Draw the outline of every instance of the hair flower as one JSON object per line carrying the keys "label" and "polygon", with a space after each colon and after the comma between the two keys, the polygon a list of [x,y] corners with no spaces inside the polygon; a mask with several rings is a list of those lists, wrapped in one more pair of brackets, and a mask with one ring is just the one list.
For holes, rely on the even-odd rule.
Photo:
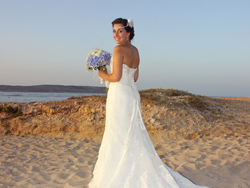
{"label": "hair flower", "polygon": [[127,28],[129,26],[131,28],[135,27],[134,26],[133,19],[131,18],[130,17],[127,21]]}

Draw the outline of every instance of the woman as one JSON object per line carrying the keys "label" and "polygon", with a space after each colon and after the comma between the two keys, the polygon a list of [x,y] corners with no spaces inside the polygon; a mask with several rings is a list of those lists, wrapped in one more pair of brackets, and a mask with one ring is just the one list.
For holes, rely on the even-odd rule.
{"label": "woman", "polygon": [[138,78],[139,72],[139,54],[137,48],[130,43],[134,36],[134,30],[132,18],[128,20],[119,18],[112,22],[113,30],[113,36],[115,41],[118,45],[114,48],[113,59],[111,66],[112,73],[108,75],[107,71],[98,71],[101,78],[110,82],[106,107],[106,123],[105,130],[97,161],[93,173],[93,178],[89,184],[89,188],[183,188],[196,188],[201,187],[194,184],[187,179],[171,169],[163,163],[157,154],[145,127],[141,114],[140,103],[140,97],[135,84]]}

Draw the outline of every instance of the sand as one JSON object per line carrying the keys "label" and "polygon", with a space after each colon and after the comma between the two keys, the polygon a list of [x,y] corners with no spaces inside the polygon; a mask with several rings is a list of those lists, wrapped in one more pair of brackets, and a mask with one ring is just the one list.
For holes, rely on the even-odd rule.
{"label": "sand", "polygon": [[[22,136],[4,135],[0,135],[0,161],[1,165],[0,174],[0,188],[14,187],[33,188],[81,188],[86,187],[92,176],[92,172],[96,161],[101,140],[73,139],[45,137],[28,135]],[[250,142],[249,138],[245,136],[239,137],[231,136],[207,138],[199,138],[190,140],[182,139],[170,139],[160,133],[150,135],[158,154],[165,163],[173,169],[179,172],[197,184],[204,185],[214,188],[250,188]]]}
{"label": "sand", "polygon": [[[83,188],[87,186],[92,177],[92,173],[98,154],[104,128],[105,112],[105,96],[91,96],[60,101],[40,103],[17,104],[13,103],[3,106],[0,115],[0,188],[75,188]],[[164,163],[188,178],[195,183],[213,188],[250,188],[250,98],[243,97],[235,98],[221,98],[199,97],[206,107],[193,106],[187,102],[190,96],[175,96],[165,98],[166,90],[155,90],[152,94],[150,89],[142,99],[142,112],[144,121],[157,152]],[[18,107],[23,114],[13,114],[12,110]]]}

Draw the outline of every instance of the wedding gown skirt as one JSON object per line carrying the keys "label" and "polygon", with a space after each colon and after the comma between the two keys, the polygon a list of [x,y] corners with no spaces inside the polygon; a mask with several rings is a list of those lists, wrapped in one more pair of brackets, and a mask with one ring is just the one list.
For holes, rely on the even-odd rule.
{"label": "wedding gown skirt", "polygon": [[143,122],[140,105],[140,97],[134,82],[134,75],[137,69],[129,68],[127,65],[123,64],[122,79],[118,82],[110,83],[107,100],[106,109],[106,123],[105,130],[97,161],[93,173],[93,178],[89,184],[89,188],[197,188],[206,187],[196,185],[181,175],[164,164],[157,154]]}

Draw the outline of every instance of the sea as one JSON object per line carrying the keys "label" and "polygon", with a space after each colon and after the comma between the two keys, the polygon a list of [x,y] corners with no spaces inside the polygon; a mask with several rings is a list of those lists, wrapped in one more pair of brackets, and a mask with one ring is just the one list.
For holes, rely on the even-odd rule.
{"label": "sea", "polygon": [[36,102],[41,102],[54,101],[63,100],[67,99],[71,97],[87,96],[96,95],[104,95],[100,93],[58,93],[40,92],[1,92],[0,90],[0,103],[7,102],[23,103]]}

